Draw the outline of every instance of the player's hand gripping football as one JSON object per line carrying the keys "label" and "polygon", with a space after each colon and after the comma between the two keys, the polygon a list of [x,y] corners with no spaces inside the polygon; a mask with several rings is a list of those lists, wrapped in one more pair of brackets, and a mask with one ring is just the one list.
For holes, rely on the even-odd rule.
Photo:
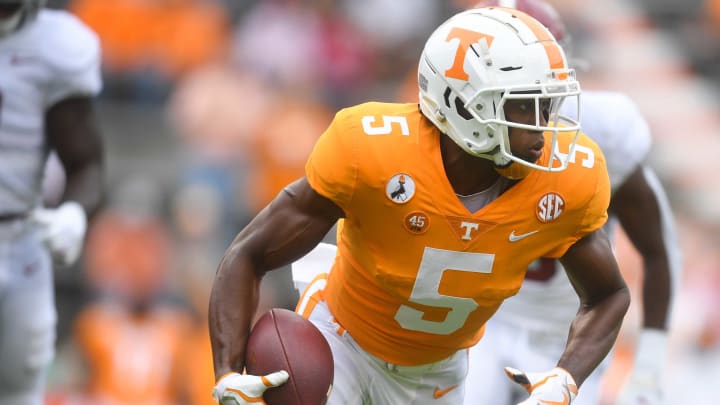
{"label": "player's hand gripping football", "polygon": [[72,264],[77,260],[81,253],[85,235],[87,228],[87,219],[85,211],[79,203],[72,201],[68,201],[53,209],[47,208],[39,208],[34,210],[31,215],[31,220],[40,225],[42,234],[43,242],[47,245],[51,252],[54,262],[63,266],[68,266]]}
{"label": "player's hand gripping football", "polygon": [[564,369],[556,367],[549,371],[540,373],[528,373],[509,367],[505,367],[505,371],[509,378],[526,389],[530,395],[530,397],[517,405],[545,405],[549,404],[568,405],[574,400],[577,395],[578,389],[573,377]]}
{"label": "player's hand gripping football", "polygon": [[213,396],[216,402],[221,405],[226,405],[265,404],[262,395],[268,388],[280,386],[288,380],[289,374],[283,370],[263,376],[258,376],[243,374],[232,372],[225,375],[219,380],[213,389]]}

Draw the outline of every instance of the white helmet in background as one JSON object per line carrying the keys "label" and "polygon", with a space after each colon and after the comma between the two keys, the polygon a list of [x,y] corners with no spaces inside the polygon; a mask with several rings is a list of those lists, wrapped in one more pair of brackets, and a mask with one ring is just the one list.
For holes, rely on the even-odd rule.
{"label": "white helmet in background", "polygon": [[[557,137],[559,132],[573,132],[576,140],[580,123],[557,114],[566,97],[579,97],[580,87],[573,70],[568,68],[565,54],[552,35],[541,23],[528,15],[515,9],[492,7],[467,10],[452,17],[435,30],[426,43],[420,59],[418,75],[421,112],[464,150],[472,155],[492,160],[499,169],[507,168],[514,162],[524,167],[553,172],[565,170],[575,145],[573,140],[570,151],[557,151]],[[537,131],[548,131],[552,133],[552,156],[542,164],[528,162],[512,154],[509,142],[509,126]],[[503,107],[508,99],[534,100],[536,122],[532,125],[508,121],[505,116]],[[548,116],[543,117],[540,107],[542,99],[549,99],[551,107]]]}
{"label": "white helmet in background", "polygon": [[19,30],[22,26],[31,21],[36,17],[41,8],[45,6],[47,0],[0,0],[0,38]]}

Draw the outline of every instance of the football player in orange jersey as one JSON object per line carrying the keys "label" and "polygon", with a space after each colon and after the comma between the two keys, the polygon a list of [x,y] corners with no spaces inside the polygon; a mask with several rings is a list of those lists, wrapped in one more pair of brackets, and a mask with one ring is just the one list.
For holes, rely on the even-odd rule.
{"label": "football player in orange jersey", "polygon": [[[322,332],[333,350],[335,375],[327,404],[462,404],[469,348],[482,337],[484,324],[504,300],[518,292],[529,263],[540,257],[560,258],[582,301],[557,367],[539,374],[507,369],[508,375],[531,393],[525,404],[572,402],[578,387],[610,350],[629,304],[629,293],[617,267],[607,236],[600,227],[606,222],[610,188],[604,157],[597,145],[579,132],[579,123],[557,114],[565,99],[579,97],[580,88],[562,50],[547,29],[535,19],[514,9],[473,9],[451,17],[430,36],[421,55],[418,74],[420,104],[367,103],[341,110],[317,143],[306,165],[306,176],[289,185],[241,231],[226,252],[219,267],[210,299],[209,320],[217,382],[212,395],[221,404],[246,404],[260,401],[264,391],[288,381],[286,369],[263,376],[242,374],[245,348],[258,299],[258,287],[265,273],[298,259],[317,245],[338,220],[338,251],[325,287],[312,297],[304,313]],[[393,194],[402,185],[403,193]]]}

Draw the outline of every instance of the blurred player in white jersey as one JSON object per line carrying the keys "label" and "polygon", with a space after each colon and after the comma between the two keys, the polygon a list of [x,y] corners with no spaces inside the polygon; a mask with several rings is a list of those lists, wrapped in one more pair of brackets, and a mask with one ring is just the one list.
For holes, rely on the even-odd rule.
{"label": "blurred player in white jersey", "polygon": [[[70,266],[80,255],[89,216],[97,210],[102,200],[103,157],[101,138],[95,126],[92,101],[101,89],[99,42],[95,34],[69,13],[43,9],[45,0],[0,0],[0,290],[0,405],[42,405],[46,370],[54,355],[56,316],[53,287],[53,265]],[[65,187],[59,206],[42,207],[43,174],[50,150],[55,152],[65,172]]]}
{"label": "blurred player in white jersey", "polygon": [[[605,154],[613,192],[606,231],[611,234],[619,223],[643,259],[644,275],[642,304],[643,316],[632,374],[624,386],[617,404],[659,404],[662,397],[661,375],[667,348],[667,329],[670,313],[673,279],[680,276],[679,252],[671,210],[662,186],[646,162],[651,143],[649,128],[636,106],[627,96],[618,93],[583,90],[580,109],[583,131],[597,142]],[[528,270],[523,286],[516,296],[506,300],[487,324],[485,337],[470,351],[470,365],[465,404],[513,404],[513,392],[518,386],[508,382],[502,368],[507,365],[525,370],[543,370],[555,365],[557,357],[564,349],[568,328],[578,309],[578,301],[572,286],[557,260],[544,259],[535,262]],[[541,0],[486,0],[477,6],[496,6],[516,8],[533,16],[546,26],[562,44],[566,35],[564,26],[556,10]],[[606,359],[583,384],[573,404],[598,404],[601,378],[610,359]],[[570,100],[563,112],[572,117],[577,110]],[[583,155],[580,149],[577,154],[580,160]]]}

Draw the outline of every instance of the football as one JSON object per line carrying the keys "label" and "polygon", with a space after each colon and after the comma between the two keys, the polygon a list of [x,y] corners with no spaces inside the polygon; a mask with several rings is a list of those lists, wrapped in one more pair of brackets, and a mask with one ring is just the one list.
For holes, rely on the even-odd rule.
{"label": "football", "polygon": [[253,327],[246,348],[246,373],[259,376],[285,369],[289,374],[288,382],[278,387],[270,388],[264,393],[264,399],[267,405],[322,405],[326,402],[332,387],[334,372],[333,357],[329,345],[321,333],[311,322],[295,312],[285,309],[273,308],[261,316]]}

